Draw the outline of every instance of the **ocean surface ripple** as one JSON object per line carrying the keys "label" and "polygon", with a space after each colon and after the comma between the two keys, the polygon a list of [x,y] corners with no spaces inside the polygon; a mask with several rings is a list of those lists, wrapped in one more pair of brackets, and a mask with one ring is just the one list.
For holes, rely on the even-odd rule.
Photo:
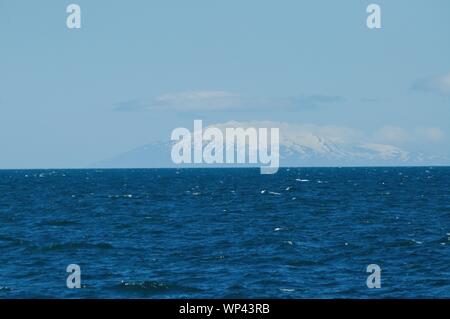
{"label": "ocean surface ripple", "polygon": [[[67,170],[0,170],[0,298],[325,298],[419,298],[450,297],[450,167],[395,168],[371,168],[282,168],[276,175],[260,175],[258,169],[179,169]],[[82,276],[82,289],[67,289],[66,284],[68,264],[80,264]],[[382,289],[367,289],[368,264],[378,264],[382,269]]]}

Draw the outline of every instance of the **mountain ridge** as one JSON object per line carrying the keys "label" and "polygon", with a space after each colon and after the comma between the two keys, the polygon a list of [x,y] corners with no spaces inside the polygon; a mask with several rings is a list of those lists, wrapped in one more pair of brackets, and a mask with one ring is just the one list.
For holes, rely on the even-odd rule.
{"label": "mountain ridge", "polygon": [[[410,152],[394,145],[368,140],[355,140],[343,138],[344,134],[335,134],[314,132],[314,127],[293,125],[285,123],[279,123],[267,121],[261,122],[243,122],[232,121],[228,122],[210,125],[204,128],[213,127],[218,128],[225,133],[225,128],[235,128],[240,127],[244,129],[251,127],[257,128],[266,127],[280,127],[280,166],[298,167],[305,166],[398,166],[448,165],[449,161],[446,157],[435,157],[422,153]],[[184,167],[200,167],[259,166],[259,164],[185,164],[175,165],[171,159],[171,148],[177,141],[166,140],[147,144],[106,160],[95,163],[91,167],[100,168],[129,168]],[[209,142],[203,141],[203,147]]]}

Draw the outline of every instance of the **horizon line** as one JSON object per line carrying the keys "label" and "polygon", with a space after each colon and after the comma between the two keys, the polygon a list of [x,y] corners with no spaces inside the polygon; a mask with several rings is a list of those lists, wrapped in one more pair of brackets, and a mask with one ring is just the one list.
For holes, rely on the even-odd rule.
{"label": "horizon line", "polygon": [[[96,168],[90,167],[78,168],[74,167],[68,168],[6,168],[0,168],[0,171],[19,171],[42,170],[151,170],[160,169],[169,170],[192,169],[258,169],[262,166],[243,166],[239,167],[221,166],[220,167],[214,166],[204,166],[198,167],[114,167],[104,168],[100,167]],[[437,164],[439,165],[360,165],[338,166],[280,166],[279,169],[315,168],[423,168],[425,167],[432,168],[436,167],[441,168],[450,168],[450,164],[443,165]]]}

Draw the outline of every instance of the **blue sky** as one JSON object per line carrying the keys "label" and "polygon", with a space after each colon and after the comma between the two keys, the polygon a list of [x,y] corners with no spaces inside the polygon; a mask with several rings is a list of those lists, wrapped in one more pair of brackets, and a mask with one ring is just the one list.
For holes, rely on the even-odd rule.
{"label": "blue sky", "polygon": [[[411,149],[450,155],[450,2],[446,0],[420,1],[338,1],[258,0],[122,1],[0,0],[0,168],[41,168],[82,167],[153,141],[169,138],[172,130],[178,126],[192,127],[193,119],[203,119],[206,123],[267,120],[292,123],[344,127],[379,136],[379,140]],[[382,12],[382,30],[369,30],[366,26],[366,6],[371,3],[380,4]],[[66,6],[71,3],[79,4],[82,11],[82,29],[69,31],[66,26]]]}

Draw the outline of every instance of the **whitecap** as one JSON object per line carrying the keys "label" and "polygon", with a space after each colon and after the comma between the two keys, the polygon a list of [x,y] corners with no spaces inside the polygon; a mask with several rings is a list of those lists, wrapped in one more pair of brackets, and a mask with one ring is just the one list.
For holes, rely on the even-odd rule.
{"label": "whitecap", "polygon": [[285,292],[294,292],[295,290],[296,289],[286,288],[280,288],[280,291]]}

